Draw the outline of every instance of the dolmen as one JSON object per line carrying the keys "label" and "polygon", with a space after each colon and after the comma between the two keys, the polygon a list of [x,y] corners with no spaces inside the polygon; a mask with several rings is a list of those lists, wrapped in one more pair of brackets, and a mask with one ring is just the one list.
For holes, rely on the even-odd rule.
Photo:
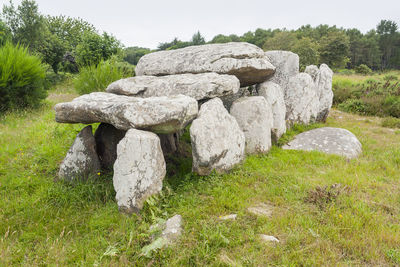
{"label": "dolmen", "polygon": [[93,135],[91,126],[85,127],[77,136],[60,167],[59,178],[69,181],[95,176],[100,170],[113,170],[113,183],[119,210],[126,213],[139,212],[148,197],[161,191],[163,180],[166,174],[165,154],[176,149],[180,134],[189,124],[193,161],[192,171],[200,175],[208,175],[214,171],[218,173],[227,172],[245,159],[246,154],[268,153],[272,145],[295,123],[307,124],[317,121],[325,121],[332,104],[332,72],[327,65],[307,67],[304,73],[299,73],[299,56],[289,51],[270,51],[266,52],[254,45],[242,42],[221,44],[209,44],[147,54],[140,59],[136,68],[136,76],[112,82],[104,91],[80,96],[70,102],[57,104],[55,108],[56,121],[62,123],[101,123]]}

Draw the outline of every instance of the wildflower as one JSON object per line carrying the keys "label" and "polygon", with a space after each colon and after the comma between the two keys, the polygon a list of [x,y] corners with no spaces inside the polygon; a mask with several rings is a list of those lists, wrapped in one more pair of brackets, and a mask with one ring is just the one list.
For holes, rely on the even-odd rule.
{"label": "wildflower", "polygon": [[97,174],[99,177],[101,173],[99,172]]}

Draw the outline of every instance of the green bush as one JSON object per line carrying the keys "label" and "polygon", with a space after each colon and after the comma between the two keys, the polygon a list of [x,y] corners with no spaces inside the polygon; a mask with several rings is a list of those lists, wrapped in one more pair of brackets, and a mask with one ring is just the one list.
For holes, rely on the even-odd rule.
{"label": "green bush", "polygon": [[14,45],[8,41],[4,46],[0,47],[0,112],[15,108],[19,108],[37,106],[41,100],[45,98],[47,94],[45,86],[45,79],[46,73],[41,61],[38,57],[29,54],[27,48],[21,45]]}
{"label": "green bush", "polygon": [[104,91],[108,85],[114,81],[127,77],[132,76],[132,70],[125,67],[119,63],[115,61],[101,61],[97,66],[93,65],[81,68],[78,76],[74,81],[74,85],[77,92],[82,95],[83,94],[94,92]]}
{"label": "green bush", "polygon": [[359,65],[359,66],[355,68],[355,72],[361,74],[366,75],[372,73],[372,71],[367,65],[363,64]]}
{"label": "green bush", "polygon": [[338,108],[344,111],[349,112],[361,114],[365,114],[366,112],[366,107],[362,100],[358,99],[349,99],[344,102],[340,104],[339,104]]}
{"label": "green bush", "polygon": [[394,128],[400,128],[400,119],[391,117],[387,117],[382,120],[381,124],[383,127]]}
{"label": "green bush", "polygon": [[394,81],[398,80],[398,77],[396,75],[390,74],[385,75],[382,79],[385,81]]}

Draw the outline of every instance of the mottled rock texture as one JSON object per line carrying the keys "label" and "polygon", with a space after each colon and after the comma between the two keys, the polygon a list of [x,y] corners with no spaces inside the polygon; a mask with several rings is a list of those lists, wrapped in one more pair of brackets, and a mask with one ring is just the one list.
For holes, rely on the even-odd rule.
{"label": "mottled rock texture", "polygon": [[314,129],[310,131],[304,132],[296,136],[294,140],[293,140],[283,147],[283,149],[299,150],[310,151],[320,151],[329,154],[334,154],[347,157],[348,158],[354,158],[358,156],[362,151],[362,146],[356,136],[349,131],[345,129],[328,127]]}
{"label": "mottled rock texture", "polygon": [[196,74],[200,73],[213,72],[221,74],[228,74],[236,76],[240,81],[242,87],[263,82],[274,73],[275,68],[269,61],[262,49],[252,44],[241,42],[233,42],[222,44],[211,44],[196,46],[192,46],[180,49],[156,52],[145,55],[139,61],[135,70],[138,76],[146,75],[161,76],[175,74],[191,73]]}
{"label": "mottled rock texture", "polygon": [[162,76],[137,76],[116,81],[109,85],[106,92],[122,95],[142,97],[167,96],[179,95],[180,94],[192,97],[198,100],[208,99],[237,93],[240,86],[239,80],[234,75],[222,75],[215,73],[204,73],[200,74],[186,74]]}
{"label": "mottled rock texture", "polygon": [[88,124],[92,123],[101,122],[111,124],[121,130],[127,130],[133,128],[146,130],[158,133],[173,133],[182,129],[196,117],[198,110],[198,105],[195,99],[187,96],[181,95],[166,97],[136,98],[137,97],[122,96],[109,93],[98,92],[81,96],[70,102],[57,104],[55,107],[56,115],[56,121],[63,123],[84,123]]}
{"label": "mottled rock texture", "polygon": [[117,159],[114,165],[114,171],[113,182],[116,193],[116,198],[120,211],[129,214],[141,210],[145,200],[152,195],[160,192],[162,188],[162,182],[166,174],[166,166],[160,144],[160,140],[156,134],[149,132],[142,131],[134,129],[130,129],[126,133],[125,137],[120,141],[117,147]]}
{"label": "mottled rock texture", "polygon": [[287,90],[289,83],[290,78],[299,74],[299,56],[293,52],[276,50],[277,51],[269,51],[265,52],[270,61],[276,68],[275,74],[268,80],[280,85],[284,92]]}
{"label": "mottled rock texture", "polygon": [[271,147],[271,129],[273,125],[273,115],[271,106],[263,96],[252,96],[250,97],[244,97],[237,100],[233,103],[229,113],[235,118],[244,134],[245,134],[246,146],[245,152],[248,154],[267,153]]}
{"label": "mottled rock texture", "polygon": [[272,109],[273,117],[273,124],[271,132],[272,141],[276,143],[279,139],[286,131],[286,107],[284,99],[284,94],[281,86],[271,81],[266,82],[262,83],[257,86],[257,90],[259,95],[264,97],[270,105]]}
{"label": "mottled rock texture", "polygon": [[92,126],[87,126],[80,131],[76,137],[65,158],[61,164],[60,169],[58,175],[59,179],[67,181],[73,181],[77,180],[86,179],[91,175],[95,176],[100,170],[100,164],[99,159],[96,152],[96,143],[92,133]]}
{"label": "mottled rock texture", "polygon": [[223,105],[222,101],[217,97],[203,104],[200,109],[198,118],[194,120],[191,126],[190,131],[193,159],[193,171],[201,175],[209,175],[213,169],[220,173],[228,171],[244,159],[245,151],[245,137],[235,118],[229,114]]}

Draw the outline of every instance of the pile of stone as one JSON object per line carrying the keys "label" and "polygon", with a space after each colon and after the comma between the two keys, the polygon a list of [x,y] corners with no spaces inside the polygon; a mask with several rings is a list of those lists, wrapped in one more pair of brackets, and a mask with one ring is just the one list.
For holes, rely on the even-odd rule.
{"label": "pile of stone", "polygon": [[251,44],[245,43],[228,43],[194,46],[176,50],[155,52],[142,57],[136,68],[136,77],[119,80],[109,85],[105,92],[93,93],[81,96],[70,102],[57,104],[55,108],[57,122],[66,123],[101,123],[93,136],[91,126],[84,128],[79,134],[60,167],[59,177],[69,181],[94,175],[102,169],[113,169],[114,173],[113,180],[119,209],[127,213],[137,212],[141,209],[146,198],[162,190],[162,182],[166,174],[165,153],[176,150],[176,143],[180,133],[191,122],[190,132],[193,160],[193,171],[201,175],[208,175],[214,170],[219,173],[228,171],[243,160],[246,154],[267,153],[272,143],[277,141],[293,123],[307,124],[314,121],[325,121],[332,104],[332,72],[327,65],[307,67],[305,73],[299,73],[299,57],[294,53],[283,51],[265,51]]}

